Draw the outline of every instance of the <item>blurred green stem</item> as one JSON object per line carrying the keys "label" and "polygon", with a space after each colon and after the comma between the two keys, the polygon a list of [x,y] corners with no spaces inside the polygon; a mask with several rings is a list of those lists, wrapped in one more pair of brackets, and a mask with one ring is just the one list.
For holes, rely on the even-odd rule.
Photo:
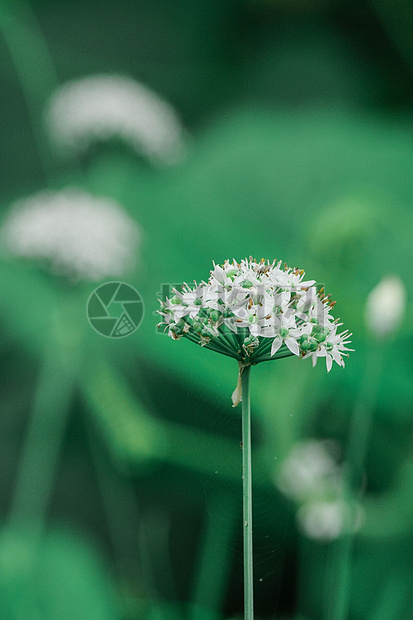
{"label": "blurred green stem", "polygon": [[413,47],[411,34],[413,26],[413,16],[411,0],[396,0],[392,2],[388,2],[385,0],[370,0],[370,4],[388,35],[394,45],[399,51],[406,63],[410,65],[411,72],[413,68]]}
{"label": "blurred green stem", "polygon": [[24,95],[33,133],[46,180],[50,180],[53,170],[53,162],[42,130],[44,106],[53,91],[57,88],[58,82],[49,50],[30,5],[24,0],[15,1],[5,0],[0,4],[0,32],[6,44]]}
{"label": "blurred green stem", "polygon": [[13,526],[25,521],[30,520],[37,533],[41,534],[55,478],[57,463],[66,425],[73,388],[73,379],[68,371],[60,361],[59,349],[53,343],[49,343],[45,351],[42,368],[40,373],[28,426],[22,449],[22,456],[19,463],[9,519],[9,524]]}
{"label": "blurred green stem", "polygon": [[252,476],[251,453],[251,429],[250,396],[249,379],[251,366],[240,367],[242,388],[242,456],[243,500],[243,547],[244,569],[244,620],[253,620],[254,615],[253,608],[253,551],[252,528]]}
{"label": "blurred green stem", "polygon": [[195,574],[196,579],[193,599],[194,605],[190,616],[191,620],[208,620],[219,617],[219,611],[222,607],[226,590],[228,571],[228,559],[231,548],[234,520],[234,512],[235,504],[233,494],[220,493],[213,497],[205,521],[205,528],[198,565]]}
{"label": "blurred green stem", "polygon": [[332,568],[328,591],[329,608],[326,614],[327,620],[346,620],[349,616],[351,563],[354,539],[354,527],[357,516],[357,501],[361,491],[364,465],[373,418],[374,408],[383,360],[383,345],[375,343],[368,352],[362,386],[351,417],[345,457],[345,464],[343,478],[343,499],[348,512],[345,516],[346,520],[345,529],[342,536],[332,544]]}
{"label": "blurred green stem", "polygon": [[[89,422],[87,429],[87,436],[94,467],[97,484],[100,492],[101,502],[113,548],[117,570],[120,579],[126,579],[125,567],[132,571],[135,576],[139,575],[138,565],[139,547],[135,531],[137,515],[139,515],[139,506],[133,485],[129,477],[120,475],[116,467],[110,467],[107,459],[101,450],[100,443],[96,441],[95,431],[90,420],[86,420]],[[121,505],[122,510],[118,510]]]}

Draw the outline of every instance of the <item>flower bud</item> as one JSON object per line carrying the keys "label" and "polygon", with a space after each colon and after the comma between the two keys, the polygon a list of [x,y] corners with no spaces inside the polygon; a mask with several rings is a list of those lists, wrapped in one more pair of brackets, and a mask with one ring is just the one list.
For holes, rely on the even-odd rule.
{"label": "flower bud", "polygon": [[406,294],[405,287],[401,279],[396,274],[382,279],[380,283],[373,288],[367,299],[365,310],[365,320],[368,327],[379,339],[385,337],[396,331],[402,321],[405,312],[406,300]]}

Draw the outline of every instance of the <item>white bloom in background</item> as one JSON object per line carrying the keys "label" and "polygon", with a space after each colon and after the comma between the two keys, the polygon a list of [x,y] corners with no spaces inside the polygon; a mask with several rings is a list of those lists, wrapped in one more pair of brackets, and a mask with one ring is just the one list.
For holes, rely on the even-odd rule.
{"label": "white bloom in background", "polygon": [[295,444],[282,464],[281,469],[276,480],[277,487],[287,496],[296,501],[303,502],[311,498],[318,497],[339,490],[341,473],[335,455],[338,451],[337,445],[332,440],[307,440]]}
{"label": "white bloom in background", "polygon": [[347,531],[355,533],[360,529],[364,521],[364,512],[360,504],[356,504],[352,507],[341,498],[329,500],[320,500],[308,503],[300,507],[297,513],[297,523],[303,534],[310,538],[321,541],[319,542],[334,540]]}
{"label": "white bloom in background", "polygon": [[380,338],[385,337],[393,333],[400,325],[404,317],[406,302],[406,289],[401,279],[396,274],[382,279],[380,283],[373,288],[368,297],[365,308],[365,320],[368,327],[373,334]]}
{"label": "white bloom in background", "polygon": [[121,276],[137,264],[137,250],[141,235],[138,225],[128,216],[119,204],[110,198],[95,197],[81,189],[69,188],[61,191],[44,191],[16,203],[6,217],[0,232],[1,243],[11,255],[46,262],[55,273],[77,279],[98,281],[104,278]]}
{"label": "white bloom in background", "polygon": [[138,154],[146,156],[154,163],[171,164],[182,158],[184,150],[184,131],[180,121],[172,106],[163,100],[149,88],[127,76],[101,74],[94,75],[69,82],[59,89],[52,97],[46,115],[46,123],[52,140],[65,150],[73,153],[86,149],[93,141],[119,137],[130,144]]}
{"label": "white bloom in background", "polygon": [[338,444],[332,440],[306,440],[295,444],[282,464],[275,480],[276,485],[282,493],[297,503],[296,519],[299,527],[303,534],[310,538],[325,541],[334,539],[350,529],[355,532],[359,529],[363,521],[363,513],[360,505],[347,503],[343,497],[344,481],[343,466],[338,462],[339,452]]}
{"label": "white bloom in background", "polygon": [[313,358],[313,363],[320,357],[326,357],[327,371],[331,369],[333,359],[339,366],[344,366],[343,357],[348,355],[348,332],[337,333],[338,324],[329,313],[335,302],[316,288],[314,280],[304,280],[304,270],[291,269],[280,261],[256,261],[251,257],[240,262],[226,260],[223,265],[214,265],[207,282],[195,283],[193,288],[184,283],[180,292],[173,288],[173,296],[161,302],[162,323],[170,336],[176,340],[185,337],[201,345],[234,358],[244,365],[257,363],[290,355]]}
{"label": "white bloom in background", "polygon": [[350,516],[348,506],[341,500],[335,500],[333,501],[319,501],[312,503],[306,504],[299,509],[297,515],[297,521],[300,528],[304,534],[310,538],[322,541],[332,540],[338,537],[344,530]]}

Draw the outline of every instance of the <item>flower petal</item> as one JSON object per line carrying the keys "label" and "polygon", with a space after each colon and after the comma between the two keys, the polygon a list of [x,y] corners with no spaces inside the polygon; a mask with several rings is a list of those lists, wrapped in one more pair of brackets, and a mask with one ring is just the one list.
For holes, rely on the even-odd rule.
{"label": "flower petal", "polygon": [[272,344],[271,351],[271,356],[273,356],[278,350],[281,346],[282,344],[282,340],[280,336],[278,334],[277,337],[276,335]]}
{"label": "flower petal", "polygon": [[285,343],[289,350],[294,354],[298,356],[299,356],[299,347],[297,341],[293,338],[289,336],[288,335],[285,339]]}

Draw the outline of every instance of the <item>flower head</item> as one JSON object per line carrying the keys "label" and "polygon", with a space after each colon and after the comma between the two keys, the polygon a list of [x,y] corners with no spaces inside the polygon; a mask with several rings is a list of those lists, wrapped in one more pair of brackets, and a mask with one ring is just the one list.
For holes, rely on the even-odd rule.
{"label": "flower head", "polygon": [[90,76],[67,83],[53,95],[47,111],[46,120],[52,140],[65,151],[74,152],[82,151],[96,140],[106,140],[115,136],[124,139],[139,154],[149,158],[152,163],[163,164],[170,164],[181,158],[184,150],[184,131],[180,121],[172,106],[163,100],[149,88],[126,76],[102,74]]}
{"label": "flower head", "polygon": [[92,280],[97,281],[106,277],[120,276],[133,267],[137,261],[136,250],[140,237],[139,227],[114,200],[106,198],[98,198],[80,189],[69,188],[58,192],[44,191],[16,203],[4,221],[0,234],[2,244],[11,255],[46,262],[53,272],[75,279]]}
{"label": "flower head", "polygon": [[213,266],[208,281],[192,286],[184,284],[180,291],[173,289],[173,295],[161,303],[160,313],[164,319],[160,324],[174,340],[185,337],[200,345],[234,358],[243,365],[294,355],[304,358],[311,357],[314,365],[319,357],[325,357],[328,372],[334,360],[339,366],[344,366],[343,356],[347,356],[348,332],[336,333],[339,325],[329,313],[335,304],[323,293],[324,289],[318,289],[314,280],[304,280],[304,270],[290,268],[280,261],[269,262],[263,259],[258,262],[251,257],[240,262],[233,261]]}

